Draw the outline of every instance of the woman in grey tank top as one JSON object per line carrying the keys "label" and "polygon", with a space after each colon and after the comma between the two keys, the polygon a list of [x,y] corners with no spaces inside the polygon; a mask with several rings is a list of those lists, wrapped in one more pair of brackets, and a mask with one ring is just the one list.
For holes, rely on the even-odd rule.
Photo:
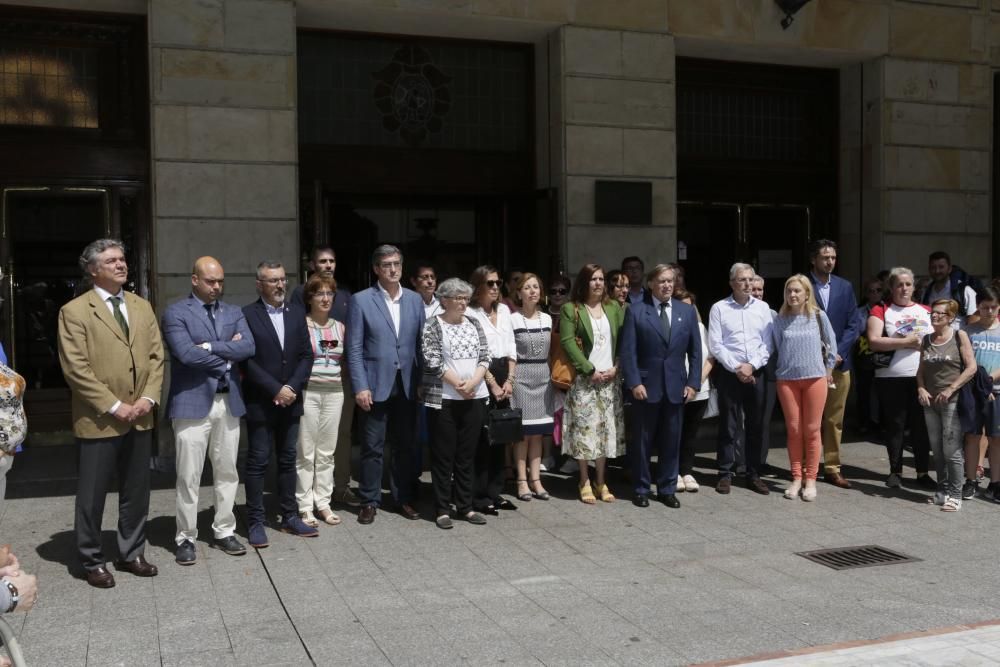
{"label": "woman in grey tank top", "polygon": [[935,462],[937,478],[937,492],[927,501],[940,506],[943,511],[956,511],[961,508],[964,473],[964,454],[962,444],[962,430],[957,408],[960,388],[976,373],[977,366],[970,340],[964,331],[953,329],[951,325],[958,312],[958,303],[950,299],[940,299],[933,303],[931,311],[932,333],[925,335],[922,341],[920,359],[916,378],[917,382],[918,400],[923,409],[929,439]]}

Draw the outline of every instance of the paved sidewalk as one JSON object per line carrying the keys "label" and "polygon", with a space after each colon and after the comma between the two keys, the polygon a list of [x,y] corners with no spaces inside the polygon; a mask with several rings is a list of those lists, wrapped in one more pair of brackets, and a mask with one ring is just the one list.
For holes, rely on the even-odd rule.
{"label": "paved sidewalk", "polygon": [[911,633],[874,642],[845,642],[838,645],[798,651],[790,651],[749,660],[738,660],[707,663],[700,667],[735,665],[770,667],[790,667],[805,664],[821,667],[860,667],[874,664],[927,666],[950,665],[1000,665],[1000,622],[990,622],[971,628],[964,627],[948,628],[922,633]]}
{"label": "paved sidewalk", "polygon": [[[169,477],[158,475],[152,502],[147,557],[161,569],[153,580],[119,574],[117,588],[100,591],[73,577],[71,450],[54,450],[46,461],[26,459],[15,466],[0,522],[0,533],[42,583],[39,603],[33,612],[10,616],[32,667],[87,665],[410,665],[495,664],[522,665],[689,664],[864,640],[1000,618],[1000,507],[981,499],[968,501],[960,512],[948,515],[925,503],[927,494],[910,485],[891,491],[883,485],[885,449],[865,442],[843,446],[854,491],[821,484],[817,503],[784,500],[778,492],[764,498],[737,486],[729,497],[716,494],[706,473],[700,493],[680,495],[682,509],[632,507],[626,486],[613,483],[619,502],[588,507],[576,500],[573,480],[549,476],[545,482],[556,499],[524,503],[481,527],[460,523],[451,532],[437,529],[426,506],[424,521],[412,522],[383,511],[372,526],[360,526],[346,510],[341,526],[323,527],[319,538],[307,540],[269,531],[272,547],[240,558],[208,548],[211,490],[203,487],[198,564],[183,569],[172,561],[174,497]],[[873,543],[920,558],[922,562],[837,572],[797,557],[798,551]],[[111,496],[105,520],[107,553],[113,558],[116,499]],[[785,451],[772,450],[771,463],[785,465]],[[697,464],[710,467],[713,457],[701,456]]]}

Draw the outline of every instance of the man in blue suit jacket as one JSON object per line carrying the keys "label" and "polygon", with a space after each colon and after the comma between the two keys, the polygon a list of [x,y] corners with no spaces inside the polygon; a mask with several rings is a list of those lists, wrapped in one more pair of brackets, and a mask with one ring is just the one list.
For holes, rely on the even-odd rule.
{"label": "man in blue suit jacket", "polygon": [[821,430],[824,453],[824,470],[826,482],[848,490],[851,486],[841,473],[840,448],[846,403],[851,383],[852,349],[865,325],[857,310],[854,289],[850,282],[833,274],[837,259],[837,245],[833,240],[821,239],[813,243],[810,250],[812,268],[810,276],[817,303],[827,314],[837,339],[837,365],[833,371],[834,386],[829,389],[825,405]]}
{"label": "man in blue suit jacket", "polygon": [[195,261],[191,276],[192,292],[188,297],[172,304],[165,311],[162,320],[164,338],[172,357],[170,389],[167,401],[167,415],[172,421],[176,446],[176,561],[182,565],[193,565],[196,559],[197,517],[200,482],[207,451],[212,463],[214,492],[216,504],[213,524],[214,540],[212,545],[231,555],[244,555],[247,549],[235,537],[236,522],[233,510],[239,479],[236,465],[240,433],[240,418],[246,413],[238,368],[233,367],[253,355],[255,350],[254,340],[240,308],[220,301],[224,283],[224,270],[213,257],[202,257]]}
{"label": "man in blue suit jacket", "polygon": [[248,431],[248,448],[245,477],[245,485],[250,545],[258,549],[269,545],[264,526],[263,486],[272,448],[276,450],[278,474],[278,492],[283,531],[303,537],[315,537],[319,531],[304,523],[298,514],[298,506],[295,498],[296,474],[296,452],[300,418],[303,413],[302,391],[311,373],[313,354],[303,309],[285,304],[287,281],[284,268],[279,261],[263,261],[257,267],[257,289],[261,299],[242,308],[255,342],[255,354],[243,363]]}
{"label": "man in blue suit jacket", "polygon": [[626,387],[631,391],[634,401],[634,435],[629,453],[634,487],[633,503],[640,507],[648,506],[651,480],[650,469],[650,454],[655,450],[658,456],[657,498],[669,507],[680,507],[676,492],[684,404],[696,395],[701,385],[702,351],[697,315],[692,306],[672,298],[675,272],[668,265],[659,264],[647,275],[647,293],[641,302],[634,303],[627,309],[620,339],[620,355]]}
{"label": "man in blue suit jacket", "polygon": [[419,471],[413,470],[416,424],[416,392],[420,374],[420,343],[425,317],[421,296],[399,284],[403,273],[401,252],[395,246],[383,245],[376,248],[371,259],[378,284],[354,294],[349,305],[346,351],[356,404],[361,408],[362,445],[359,484],[359,494],[363,505],[357,519],[362,524],[372,524],[380,504],[384,449],[387,428],[392,427],[394,448],[390,480],[391,493],[403,517],[414,520],[420,517],[412,505]]}

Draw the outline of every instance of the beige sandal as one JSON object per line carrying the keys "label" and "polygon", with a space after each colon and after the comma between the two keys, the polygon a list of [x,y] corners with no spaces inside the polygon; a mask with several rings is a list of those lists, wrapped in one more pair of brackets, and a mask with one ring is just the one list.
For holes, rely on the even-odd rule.
{"label": "beige sandal", "polygon": [[611,493],[606,484],[603,484],[597,487],[597,495],[601,501],[608,503],[614,502],[616,500],[615,496]]}
{"label": "beige sandal", "polygon": [[584,483],[579,487],[580,497],[581,501],[586,504],[596,504],[596,499],[595,497],[589,481]]}
{"label": "beige sandal", "polygon": [[320,509],[317,514],[320,520],[329,525],[337,525],[341,523],[341,518],[330,509]]}
{"label": "beige sandal", "polygon": [[311,511],[305,511],[298,513],[300,517],[305,524],[311,527],[317,527],[319,523]]}

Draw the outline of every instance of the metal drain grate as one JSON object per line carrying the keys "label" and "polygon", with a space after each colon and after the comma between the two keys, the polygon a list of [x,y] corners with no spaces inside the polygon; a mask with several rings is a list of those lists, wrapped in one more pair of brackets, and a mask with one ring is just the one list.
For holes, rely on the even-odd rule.
{"label": "metal drain grate", "polygon": [[809,560],[836,570],[843,570],[884,565],[888,565],[921,561],[922,559],[913,557],[876,545],[864,545],[866,546],[844,547],[796,553]]}

